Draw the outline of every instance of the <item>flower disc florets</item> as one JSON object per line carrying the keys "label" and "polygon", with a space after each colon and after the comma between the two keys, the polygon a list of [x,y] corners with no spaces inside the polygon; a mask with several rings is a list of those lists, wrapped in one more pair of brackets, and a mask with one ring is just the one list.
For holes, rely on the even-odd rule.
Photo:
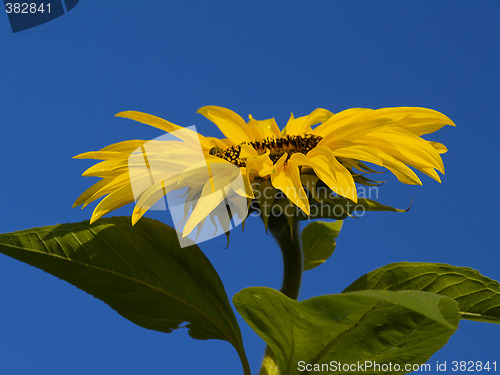
{"label": "flower disc florets", "polygon": [[322,140],[321,136],[310,134],[303,134],[301,135],[288,135],[281,137],[270,137],[260,140],[256,140],[251,142],[247,142],[224,149],[217,147],[212,148],[209,153],[214,156],[221,158],[239,167],[246,167],[246,163],[244,159],[240,158],[241,149],[241,145],[244,144],[251,146],[261,155],[269,151],[269,157],[274,164],[287,152],[287,161],[291,155],[298,152],[306,154],[314,148]]}

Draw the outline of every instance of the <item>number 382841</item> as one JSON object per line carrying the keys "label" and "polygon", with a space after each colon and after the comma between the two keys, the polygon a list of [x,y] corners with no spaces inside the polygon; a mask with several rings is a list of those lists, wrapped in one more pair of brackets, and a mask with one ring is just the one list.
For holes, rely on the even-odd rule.
{"label": "number 382841", "polygon": [[48,12],[46,13],[51,13],[51,4],[49,3],[44,4],[44,3],[37,4],[35,3],[6,3],[6,13],[9,14],[13,13],[16,14],[26,14],[43,13]]}

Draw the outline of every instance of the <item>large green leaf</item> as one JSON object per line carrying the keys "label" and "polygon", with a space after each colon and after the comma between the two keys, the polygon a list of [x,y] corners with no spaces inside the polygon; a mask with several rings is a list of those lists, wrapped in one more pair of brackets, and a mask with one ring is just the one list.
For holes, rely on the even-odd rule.
{"label": "large green leaf", "polygon": [[220,339],[230,342],[244,361],[244,353],[240,330],[221,281],[212,265],[196,245],[180,249],[176,233],[173,229],[157,221],[143,218],[132,228],[129,217],[116,217],[101,220],[91,226],[87,221],[81,223],[67,224],[31,229],[0,235],[0,252],[41,269],[70,283],[100,299],[116,310],[119,314],[142,327],[167,333],[179,327],[185,321],[191,337],[198,339]]}
{"label": "large green leaf", "polygon": [[453,266],[448,264],[400,262],[387,265],[373,271],[361,277],[348,287],[344,292],[349,292],[368,289],[393,290],[418,290],[441,294],[454,299],[458,302],[462,318],[472,320],[495,323],[500,323],[500,284],[496,281],[482,275],[477,271],[470,268]]}
{"label": "large green leaf", "polygon": [[317,221],[311,223],[303,229],[301,236],[304,261],[304,270],[310,270],[324,263],[334,252],[336,245],[335,239],[338,237],[342,226],[342,221],[326,222]]}
{"label": "large green leaf", "polygon": [[[303,374],[310,373],[300,364],[327,366],[333,361],[347,364],[364,363],[368,361],[381,365],[392,362],[394,371],[377,371],[373,369],[356,369],[349,374],[407,373],[413,370],[404,368],[406,364],[423,364],[446,343],[458,326],[459,316],[457,303],[448,297],[426,292],[414,291],[393,292],[387,291],[365,291],[315,297],[301,302],[293,300],[270,288],[256,287],[243,289],[232,298],[238,311],[248,323],[269,346],[274,357],[272,361],[278,368],[280,375]],[[313,368],[314,373],[327,374],[338,372],[323,368]],[[402,368],[396,369],[395,364],[399,364]]]}

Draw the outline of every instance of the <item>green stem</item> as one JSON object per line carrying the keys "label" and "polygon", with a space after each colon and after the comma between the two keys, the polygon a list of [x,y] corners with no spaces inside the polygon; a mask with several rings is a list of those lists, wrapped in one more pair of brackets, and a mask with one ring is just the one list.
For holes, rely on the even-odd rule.
{"label": "green stem", "polygon": [[239,356],[242,364],[244,375],[251,375],[251,371],[249,363],[245,353],[244,350],[237,350]]}
{"label": "green stem", "polygon": [[283,257],[284,269],[283,283],[282,285],[281,292],[290,298],[297,299],[299,294],[303,269],[303,260],[302,251],[300,245],[298,230],[298,224],[295,220],[291,230],[286,220],[281,217],[279,218],[271,218],[268,225],[268,229],[277,241],[281,249]]}
{"label": "green stem", "polygon": [[[300,244],[298,229],[298,222],[295,220],[291,228],[287,221],[284,217],[271,217],[268,224],[268,229],[277,241],[282,252],[284,268],[283,283],[280,291],[288,297],[296,300],[298,298],[303,270],[303,256]],[[268,345],[265,352],[263,363],[260,370],[259,375],[269,375],[277,373],[277,369],[272,351],[271,351]]]}

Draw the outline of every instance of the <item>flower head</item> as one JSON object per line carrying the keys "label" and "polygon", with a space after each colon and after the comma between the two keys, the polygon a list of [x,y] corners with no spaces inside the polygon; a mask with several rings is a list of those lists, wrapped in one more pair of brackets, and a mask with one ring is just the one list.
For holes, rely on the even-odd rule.
{"label": "flower head", "polygon": [[[438,172],[445,173],[440,154],[447,151],[445,145],[423,139],[422,135],[434,132],[446,125],[455,125],[448,117],[434,110],[416,107],[401,107],[377,109],[353,108],[335,114],[325,109],[316,109],[308,115],[296,118],[292,114],[285,127],[280,130],[274,119],[256,120],[250,115],[247,122],[232,110],[216,106],[206,106],[197,111],[216,124],[226,138],[205,137],[193,131],[148,114],[132,111],[120,112],[117,116],[139,121],[175,135],[178,139],[152,141],[136,140],[122,142],[108,146],[99,151],[81,154],[75,157],[104,160],[85,171],[84,176],[95,176],[103,178],[88,189],[76,200],[75,205],[85,205],[104,197],[94,210],[91,221],[96,220],[109,212],[136,200],[132,220],[133,224],[159,199],[170,191],[186,189],[187,198],[185,235],[213,214],[216,207],[228,205],[227,185],[237,196],[254,199],[255,183],[266,183],[283,192],[289,200],[308,216],[310,208],[309,199],[304,187],[304,176],[315,176],[336,194],[354,202],[358,200],[355,182],[371,184],[362,172],[372,171],[364,162],[387,168],[404,184],[422,184],[412,167],[440,182]],[[134,166],[143,163],[146,143],[148,148],[148,171],[136,173]],[[134,194],[133,183],[149,181],[146,189]],[[244,185],[234,186],[235,176],[241,172]],[[215,191],[227,191],[214,197]]]}

